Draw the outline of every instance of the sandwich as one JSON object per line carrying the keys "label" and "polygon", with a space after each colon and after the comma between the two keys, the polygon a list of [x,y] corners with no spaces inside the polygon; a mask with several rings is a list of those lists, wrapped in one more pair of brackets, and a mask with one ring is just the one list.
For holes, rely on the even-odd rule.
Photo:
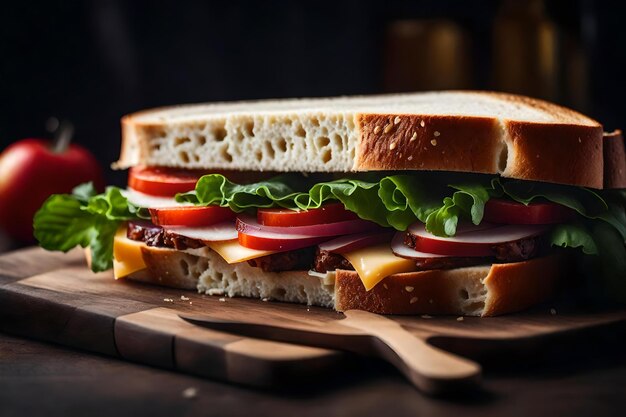
{"label": "sandwich", "polygon": [[453,91],[393,95],[219,103],[160,108],[124,116],[120,159],[112,167],[130,170],[127,188],[109,187],[99,194],[90,183],[77,187],[71,195],[52,195],[34,218],[35,237],[45,249],[67,251],[78,246],[86,248],[90,267],[97,272],[112,268],[115,278],[192,290],[221,297],[246,297],[327,307],[340,311],[359,309],[382,314],[441,314],[491,316],[524,310],[555,295],[563,287],[583,289],[582,297],[626,301],[626,157],[621,132],[605,134],[601,124],[579,113],[544,101],[502,93]]}

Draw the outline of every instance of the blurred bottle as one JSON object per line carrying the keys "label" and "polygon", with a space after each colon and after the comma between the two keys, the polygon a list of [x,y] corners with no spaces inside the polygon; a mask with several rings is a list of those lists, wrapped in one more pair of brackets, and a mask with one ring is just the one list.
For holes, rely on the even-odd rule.
{"label": "blurred bottle", "polygon": [[467,88],[471,87],[472,71],[469,36],[463,28],[452,20],[436,19],[419,20],[415,19],[394,21],[388,25],[385,42],[384,87],[386,91],[392,92]]}
{"label": "blurred bottle", "polygon": [[551,100],[557,100],[559,83],[557,59],[558,41],[556,25],[546,16],[543,0],[506,0],[502,2],[493,24],[493,55],[494,85],[495,89],[514,93],[518,93]]}

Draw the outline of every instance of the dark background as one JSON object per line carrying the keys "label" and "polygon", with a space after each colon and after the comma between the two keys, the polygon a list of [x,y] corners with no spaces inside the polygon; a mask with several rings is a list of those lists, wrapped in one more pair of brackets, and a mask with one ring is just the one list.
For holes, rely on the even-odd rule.
{"label": "dark background", "polygon": [[[119,119],[124,114],[147,107],[193,102],[303,96],[319,96],[453,88],[490,89],[518,92],[549,99],[587,113],[602,122],[608,130],[625,125],[622,100],[626,91],[626,37],[624,26],[626,3],[606,1],[495,0],[483,1],[338,1],[163,1],[82,1],[14,2],[4,3],[0,16],[0,149],[19,138],[46,136],[45,123],[50,116],[71,120],[76,126],[76,141],[89,147],[106,167],[117,158],[120,139]],[[118,184],[124,183],[124,174],[107,170],[107,181]]]}

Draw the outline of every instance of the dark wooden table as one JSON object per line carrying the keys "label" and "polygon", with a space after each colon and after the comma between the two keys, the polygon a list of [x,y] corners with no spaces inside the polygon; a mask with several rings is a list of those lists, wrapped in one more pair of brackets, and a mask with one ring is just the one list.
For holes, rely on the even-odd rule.
{"label": "dark wooden table", "polygon": [[0,416],[100,416],[113,417],[146,415],[151,417],[191,415],[248,416],[368,416],[444,416],[473,415],[484,417],[493,416],[595,416],[624,415],[626,408],[626,339],[623,334],[609,336],[600,341],[586,341],[574,346],[559,346],[550,351],[532,358],[502,358],[487,367],[483,391],[454,398],[427,398],[417,392],[391,369],[384,364],[367,360],[356,360],[342,374],[329,374],[318,380],[285,381],[285,385],[271,390],[260,390],[192,377],[0,333]]}

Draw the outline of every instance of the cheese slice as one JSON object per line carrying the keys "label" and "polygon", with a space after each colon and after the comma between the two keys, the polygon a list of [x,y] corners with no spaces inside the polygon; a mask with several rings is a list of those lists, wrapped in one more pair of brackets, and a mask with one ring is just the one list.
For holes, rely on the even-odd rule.
{"label": "cheese slice", "polygon": [[131,240],[126,237],[126,232],[125,228],[120,228],[114,238],[113,254],[114,258],[113,267],[115,279],[122,278],[147,267],[143,259],[141,248],[146,246],[144,242]]}
{"label": "cheese slice", "polygon": [[206,242],[207,246],[208,246],[217,253],[230,264],[241,262],[275,253],[277,251],[270,251],[251,249],[240,245],[237,239],[232,240],[215,242]]}
{"label": "cheese slice", "polygon": [[377,284],[386,277],[398,273],[415,271],[417,269],[415,261],[395,256],[392,251],[388,243],[359,249],[354,251],[341,254],[350,262],[357,272],[367,291],[371,290]]}

